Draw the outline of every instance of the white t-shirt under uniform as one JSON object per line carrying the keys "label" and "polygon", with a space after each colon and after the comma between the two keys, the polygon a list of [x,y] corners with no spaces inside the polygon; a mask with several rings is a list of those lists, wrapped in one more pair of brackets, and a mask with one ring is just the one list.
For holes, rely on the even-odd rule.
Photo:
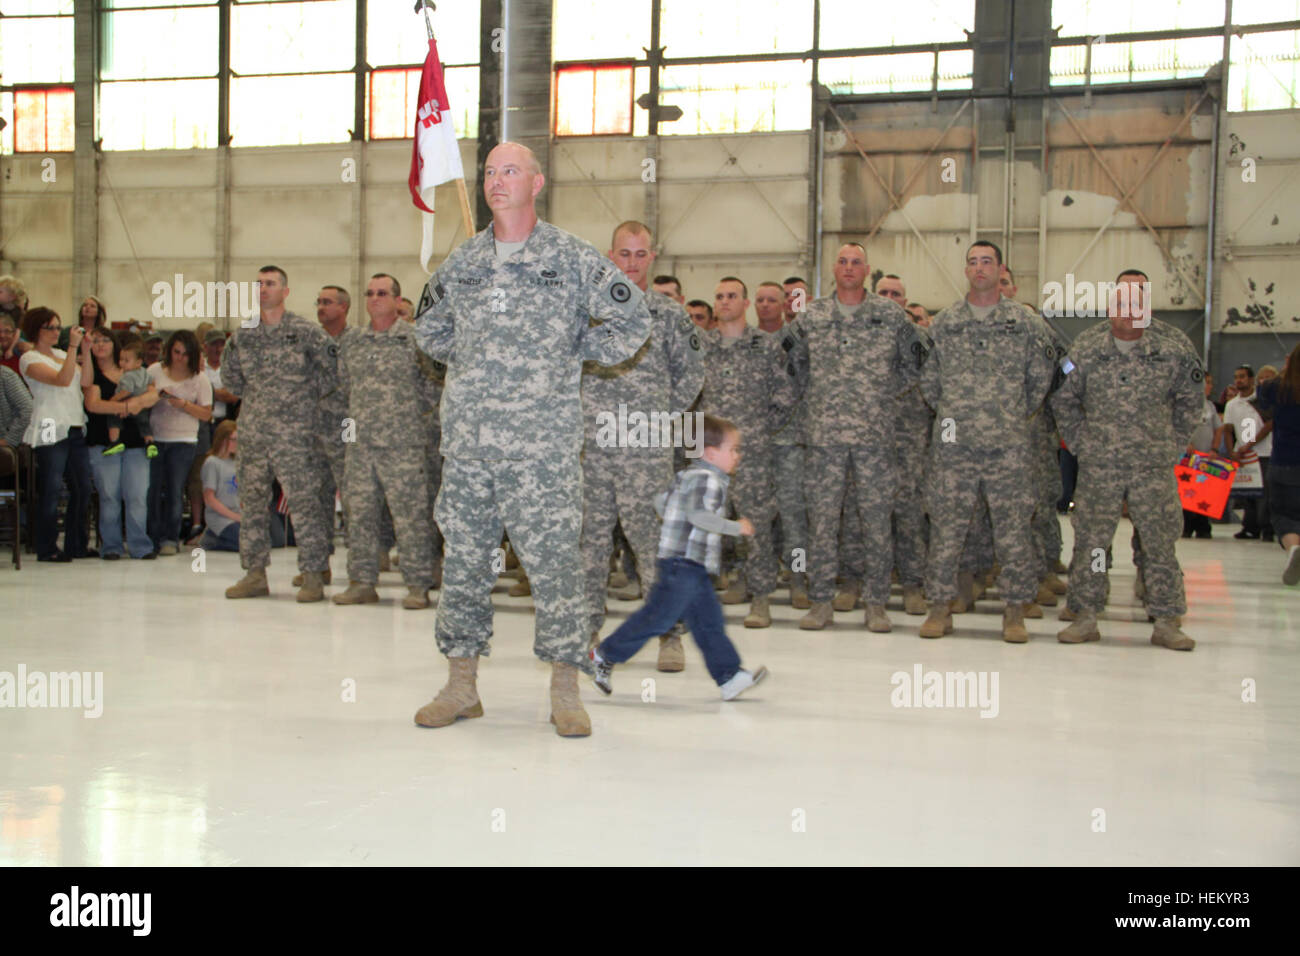
{"label": "white t-shirt under uniform", "polygon": [[[183,410],[175,408],[163,398],[152,408],[150,421],[155,441],[197,443],[199,420]],[[159,392],[167,391],[171,396],[202,406],[212,406],[212,386],[207,376],[201,372],[180,381],[172,380],[160,362],[156,362],[149,367],[149,374]]]}
{"label": "white t-shirt under uniform", "polygon": [[66,386],[51,385],[38,381],[30,375],[29,370],[35,363],[42,363],[56,375],[63,369],[67,352],[54,348],[52,359],[33,348],[22,355],[19,365],[23,378],[31,392],[33,401],[31,418],[23,437],[23,443],[36,447],[48,446],[67,439],[70,427],[85,428],[87,421],[83,404],[80,368]]}
{"label": "white t-shirt under uniform", "polygon": [[[1248,398],[1237,396],[1228,401],[1225,407],[1223,418],[1224,424],[1230,424],[1234,427],[1236,444],[1234,451],[1248,440],[1255,440],[1254,453],[1262,458],[1271,458],[1272,435],[1270,434],[1261,441],[1257,441],[1264,428],[1264,423],[1259,413],[1250,403]],[[1249,430],[1244,426],[1244,422],[1249,419],[1255,423]]]}

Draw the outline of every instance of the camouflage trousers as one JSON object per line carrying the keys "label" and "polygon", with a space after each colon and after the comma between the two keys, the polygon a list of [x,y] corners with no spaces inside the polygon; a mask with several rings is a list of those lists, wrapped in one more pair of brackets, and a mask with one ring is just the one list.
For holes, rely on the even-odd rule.
{"label": "camouflage trousers", "polygon": [[582,518],[582,468],[577,448],[571,454],[541,459],[488,460],[445,457],[435,516],[445,538],[445,566],[435,634],[439,651],[450,658],[489,654],[493,612],[491,593],[501,566],[493,552],[500,548],[503,529],[529,578],[535,606],[535,653],[541,660],[585,667],[588,637],[587,612],[580,545]]}
{"label": "camouflage trousers", "polygon": [[956,576],[973,523],[980,520],[980,509],[987,506],[993,553],[1001,564],[999,590],[1006,603],[1030,603],[1037,593],[1037,564],[1030,525],[1034,497],[1032,486],[1025,482],[1029,454],[1027,449],[1019,453],[932,456],[927,491],[928,508],[931,521],[931,536],[925,586],[928,601],[940,604],[958,597]]}
{"label": "camouflage trousers", "polygon": [[864,446],[809,447],[807,487],[810,525],[809,596],[814,603],[830,602],[834,594],[838,557],[837,538],[843,517],[847,531],[852,520],[844,515],[852,511],[862,532],[850,547],[864,553],[863,596],[868,604],[885,604],[889,596],[892,553],[890,546],[890,518],[895,498],[897,465],[892,451]]}
{"label": "camouflage trousers", "polygon": [[894,502],[892,526],[893,540],[893,563],[903,587],[923,587],[929,538],[929,527],[925,507],[925,480],[927,468],[928,450],[925,445],[917,442],[909,442],[907,448],[899,450],[898,482]]}
{"label": "camouflage trousers", "polygon": [[781,546],[778,558],[781,564],[790,569],[796,552],[803,556],[802,566],[806,568],[808,549],[808,519],[804,488],[806,447],[801,445],[774,445],[772,450],[777,487],[777,504],[781,536]]}
{"label": "camouflage trousers", "polygon": [[1174,550],[1182,530],[1182,513],[1173,467],[1130,469],[1110,463],[1102,465],[1081,461],[1073,514],[1074,548],[1069,580],[1070,604],[1078,609],[1099,612],[1106,606],[1108,554],[1120,517],[1125,495],[1135,532],[1133,544],[1137,561],[1140,541],[1140,571],[1145,582],[1147,613],[1156,618],[1181,616],[1187,612],[1183,576]]}
{"label": "camouflage trousers", "polygon": [[353,443],[349,445],[346,457],[346,512],[353,523],[347,564],[349,580],[374,585],[379,581],[380,515],[385,501],[390,503],[400,559],[401,574],[406,587],[428,590],[432,584],[432,505],[428,490],[427,451],[423,445],[407,445],[382,448]]}
{"label": "camouflage trousers", "polygon": [[748,591],[754,596],[766,596],[776,589],[778,568],[774,551],[772,528],[777,512],[775,471],[773,463],[773,446],[750,439],[744,447],[744,454],[730,482],[728,498],[731,511],[738,517],[748,518],[754,526],[755,535],[743,540],[746,549],[743,572]]}
{"label": "camouflage trousers", "polygon": [[978,575],[988,571],[995,563],[993,533],[990,512],[987,502],[981,497],[975,503],[970,525],[963,545],[958,567],[960,571]]}
{"label": "camouflage trousers", "polygon": [[[339,441],[322,441],[320,446],[330,468],[322,488],[322,504],[329,520],[328,527],[332,532],[336,495],[343,508],[344,540],[350,552],[352,548],[351,530],[352,524],[349,520],[345,470],[346,451],[350,444]],[[387,501],[381,501],[377,538],[379,551],[387,552],[397,542],[391,514]],[[331,553],[333,543],[331,534]]]}
{"label": "camouflage trousers", "polygon": [[858,592],[866,572],[866,542],[856,503],[858,499],[857,485],[850,469],[845,486],[841,510],[837,546],[837,575],[847,589]]}
{"label": "camouflage trousers", "polygon": [[239,537],[241,566],[246,570],[261,570],[270,565],[270,505],[273,480],[278,479],[289,503],[298,547],[298,569],[303,572],[323,572],[329,568],[328,519],[322,505],[321,485],[325,483],[329,468],[314,444],[267,447],[255,444],[241,447],[236,459],[236,473],[242,518]]}
{"label": "camouflage trousers", "polygon": [[1039,437],[1042,444],[1034,448],[1034,480],[1035,496],[1034,513],[1031,523],[1036,549],[1040,562],[1037,573],[1040,579],[1054,572],[1062,551],[1062,536],[1055,506],[1062,494],[1062,485],[1058,455],[1059,445],[1054,431]]}
{"label": "camouflage trousers", "polygon": [[598,633],[604,623],[610,557],[613,547],[615,525],[620,523],[625,537],[633,553],[643,593],[648,595],[655,581],[660,520],[654,508],[654,499],[671,485],[673,478],[671,451],[667,449],[653,450],[650,454],[618,448],[599,448],[588,444],[583,457],[583,508],[581,542],[589,617],[589,632]]}

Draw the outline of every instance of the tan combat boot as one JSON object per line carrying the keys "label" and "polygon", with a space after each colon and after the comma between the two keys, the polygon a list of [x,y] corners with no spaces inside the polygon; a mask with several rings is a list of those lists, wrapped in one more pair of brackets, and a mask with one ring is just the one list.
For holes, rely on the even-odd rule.
{"label": "tan combat boot", "polygon": [[379,553],[378,565],[378,569],[380,573],[389,572],[393,569],[393,565],[388,550],[384,550]]}
{"label": "tan combat boot", "polygon": [[1041,607],[1055,607],[1058,603],[1058,592],[1051,587],[1046,579],[1039,584],[1034,602]]}
{"label": "tan combat boot", "polygon": [[859,603],[859,594],[856,588],[841,587],[837,592],[832,601],[832,607],[834,611],[843,612],[848,612],[853,610]]}
{"label": "tan combat boot", "polygon": [[632,581],[622,588],[615,589],[611,592],[614,598],[621,601],[636,601],[641,599],[642,595],[641,585],[639,581]]}
{"label": "tan combat boot", "polygon": [[1064,621],[1073,621],[1077,619],[1079,613],[1067,605],[1066,604],[1058,614],[1058,619]]}
{"label": "tan combat boot", "polygon": [[1029,641],[1029,634],[1024,624],[1024,606],[1014,603],[1008,603],[1004,609],[1002,633],[1004,642],[1013,643],[1025,643]]}
{"label": "tan combat boot", "polygon": [[[292,579],[292,586],[296,588],[301,588],[303,584],[304,578],[303,574],[299,573]],[[322,574],[322,581],[324,585],[330,585],[332,582],[331,570],[327,569]]]}
{"label": "tan combat boot", "polygon": [[1044,578],[1043,583],[1053,591],[1056,595],[1066,595],[1068,587],[1065,581],[1061,580],[1055,572],[1051,572]]}
{"label": "tan combat boot", "polygon": [[927,606],[923,589],[915,586],[904,586],[903,591],[904,610],[906,614],[917,616],[926,614]]}
{"label": "tan combat boot", "polygon": [[612,590],[620,590],[628,587],[630,582],[626,574],[620,569],[616,569],[610,573],[608,578],[607,587]]}
{"label": "tan combat boot", "polygon": [[297,603],[312,603],[324,600],[322,572],[304,572],[303,583],[296,596]]}
{"label": "tan combat boot", "polygon": [[402,599],[402,608],[412,610],[424,609],[429,607],[428,589],[421,587],[412,587],[408,589],[408,595]]}
{"label": "tan combat boot", "polygon": [[269,588],[265,568],[248,570],[244,577],[234,585],[226,589],[225,595],[229,599],[236,599],[249,598],[269,595]]}
{"label": "tan combat boot", "polygon": [[373,585],[357,581],[350,581],[347,590],[332,596],[332,602],[338,605],[353,605],[375,603],[379,602],[379,597]]}
{"label": "tan combat boot", "polygon": [[799,628],[807,630],[822,630],[833,621],[833,611],[832,604],[828,602],[813,602],[810,611],[799,622]]}
{"label": "tan combat boot", "polygon": [[755,596],[752,602],[750,612],[743,620],[743,625],[747,628],[765,628],[771,626],[769,599],[768,595]]}
{"label": "tan combat boot", "polygon": [[1100,640],[1096,613],[1091,611],[1081,611],[1073,614],[1071,618],[1072,623],[1058,633],[1058,641],[1062,643],[1075,644]]}
{"label": "tan combat boot", "polygon": [[1043,618],[1044,614],[1042,607],[1034,601],[1023,605],[1023,615],[1025,618],[1038,619]]}
{"label": "tan combat boot", "polygon": [[865,623],[868,630],[877,633],[887,633],[892,631],[892,624],[888,616],[884,605],[876,604],[868,604],[865,613]]}
{"label": "tan combat boot", "polygon": [[973,607],[976,600],[977,587],[974,574],[968,572],[959,572],[957,582],[958,596],[951,604],[951,613],[960,614],[968,613]]}
{"label": "tan combat boot", "polygon": [[520,597],[532,595],[530,582],[525,573],[520,569],[518,580],[509,588],[508,595],[512,597]]}
{"label": "tan combat boot", "polygon": [[660,637],[660,645],[657,663],[657,670],[666,673],[675,673],[683,671],[685,666],[684,652],[680,636],[674,633],[670,633]]}
{"label": "tan combat boot", "polygon": [[734,605],[743,603],[750,598],[743,572],[737,574],[735,578],[723,593],[720,599],[723,605]]}
{"label": "tan combat boot", "polygon": [[929,606],[929,612],[925,621],[921,624],[919,632],[922,638],[940,638],[953,632],[953,624],[948,602],[932,602]]}
{"label": "tan combat boot", "polygon": [[479,657],[448,657],[449,671],[448,682],[431,702],[420,709],[415,716],[415,723],[424,727],[435,728],[449,725],[459,718],[475,718],[483,716],[483,708],[476,689],[476,675]]}
{"label": "tan combat boot", "polygon": [[1179,624],[1179,618],[1165,617],[1156,620],[1151,640],[1152,644],[1175,650],[1190,651],[1195,648],[1195,641],[1181,631]]}
{"label": "tan combat boot", "polygon": [[790,584],[791,606],[795,609],[807,610],[812,606],[806,587],[806,575],[802,573],[792,574]]}
{"label": "tan combat boot", "polygon": [[575,665],[556,662],[552,663],[552,674],[550,687],[552,708],[550,720],[555,725],[557,734],[563,737],[583,737],[591,735],[591,725],[589,717],[580,700],[578,688],[578,671]]}

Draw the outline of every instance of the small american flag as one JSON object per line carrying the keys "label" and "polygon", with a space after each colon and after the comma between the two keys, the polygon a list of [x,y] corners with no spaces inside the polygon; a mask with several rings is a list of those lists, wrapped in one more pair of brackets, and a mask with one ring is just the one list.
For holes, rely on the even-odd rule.
{"label": "small american flag", "polygon": [[287,515],[289,512],[289,507],[287,497],[283,490],[281,490],[275,504],[275,512],[281,515]]}

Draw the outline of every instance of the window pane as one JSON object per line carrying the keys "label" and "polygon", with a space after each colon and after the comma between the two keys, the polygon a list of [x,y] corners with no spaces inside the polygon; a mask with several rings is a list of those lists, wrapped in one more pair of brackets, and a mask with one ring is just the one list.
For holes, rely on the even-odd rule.
{"label": "window pane", "polygon": [[661,42],[666,48],[665,55],[670,58],[677,57],[800,51],[812,48],[812,0],[711,0],[702,4],[697,0],[661,0]]}
{"label": "window pane", "polygon": [[101,6],[107,9],[122,8],[153,7],[196,6],[216,6],[216,0],[99,0]]}
{"label": "window pane", "polygon": [[[1093,84],[1166,80],[1201,76],[1222,59],[1222,40],[1219,36],[1118,44],[1098,43],[1093,45],[1091,70]],[[1051,55],[1051,73],[1054,84],[1084,83],[1087,48],[1083,46],[1053,48]]]}
{"label": "window pane", "polygon": [[873,5],[868,16],[862,0],[822,0],[820,14],[820,46],[824,49],[839,49],[934,43],[959,42],[966,40],[965,30],[974,31],[974,0],[917,0],[907,3]]}
{"label": "window pane", "polygon": [[309,76],[237,78],[231,84],[231,129],[232,145],[238,147],[285,145],[348,141],[353,124],[354,76],[349,73]]}
{"label": "window pane", "polygon": [[556,135],[629,135],[632,131],[632,99],[633,67],[629,65],[594,68],[563,68],[556,71]]}
{"label": "window pane", "polygon": [[57,82],[71,82],[74,78],[73,58],[74,48],[73,17],[43,19],[0,19],[0,71],[6,84]]}
{"label": "window pane", "polygon": [[680,121],[661,123],[660,132],[666,134],[740,133],[802,129],[809,129],[811,112],[810,91],[810,65],[802,62],[760,62],[664,68],[661,81],[661,103],[681,106],[684,115]]}
{"label": "window pane", "polygon": [[[931,53],[914,53],[845,58],[822,59],[819,70],[819,81],[835,94],[868,94],[931,90],[935,56]],[[939,54],[939,89],[970,89],[972,82],[973,53],[969,51],[946,51]]]}
{"label": "window pane", "polygon": [[552,58],[556,61],[625,58],[645,58],[644,48],[650,43],[650,0],[634,0],[621,4],[594,4],[589,0],[555,0],[553,7],[552,42]]}
{"label": "window pane", "polygon": [[218,69],[218,11],[214,8],[194,10],[166,10],[111,13],[103,17],[101,55],[101,78],[106,79],[143,79],[159,77],[215,76]]}
{"label": "window pane", "polygon": [[0,14],[7,16],[36,15],[71,15],[74,11],[74,0],[0,0]]}
{"label": "window pane", "polygon": [[1093,36],[1114,33],[1166,30],[1224,25],[1225,0],[1065,0],[1053,0],[1050,23],[1055,27],[1060,26],[1060,37]]}
{"label": "window pane", "polygon": [[100,108],[99,131],[105,150],[175,149],[211,148],[217,146],[217,79],[140,82],[103,82],[100,87]]}
{"label": "window pane", "polygon": [[418,96],[420,73],[418,69],[373,71],[370,77],[368,108],[370,139],[400,139],[411,135],[413,127],[415,106]]}
{"label": "window pane", "polygon": [[1230,52],[1231,59],[1227,105],[1228,110],[1294,109],[1300,106],[1300,30],[1232,37]]}
{"label": "window pane", "polygon": [[315,0],[308,2],[233,5],[231,62],[234,72],[244,74],[288,73],[350,69],[355,65],[355,0]]}
{"label": "window pane", "polygon": [[1234,24],[1240,25],[1300,20],[1300,0],[1233,0],[1232,17]]}
{"label": "window pane", "polygon": [[479,66],[472,67],[451,68],[444,71],[444,81],[455,128],[458,138],[467,139],[478,139],[479,79]]}
{"label": "window pane", "polygon": [[[367,0],[367,62],[372,66],[423,64],[427,53],[427,32],[423,15],[417,15],[412,11],[413,4],[391,0]],[[432,16],[440,58],[443,63],[477,63],[479,59],[479,4],[475,2],[444,4]]]}
{"label": "window pane", "polygon": [[57,90],[27,90],[15,92],[15,147],[17,152],[71,152],[73,148],[73,91],[69,89]]}

